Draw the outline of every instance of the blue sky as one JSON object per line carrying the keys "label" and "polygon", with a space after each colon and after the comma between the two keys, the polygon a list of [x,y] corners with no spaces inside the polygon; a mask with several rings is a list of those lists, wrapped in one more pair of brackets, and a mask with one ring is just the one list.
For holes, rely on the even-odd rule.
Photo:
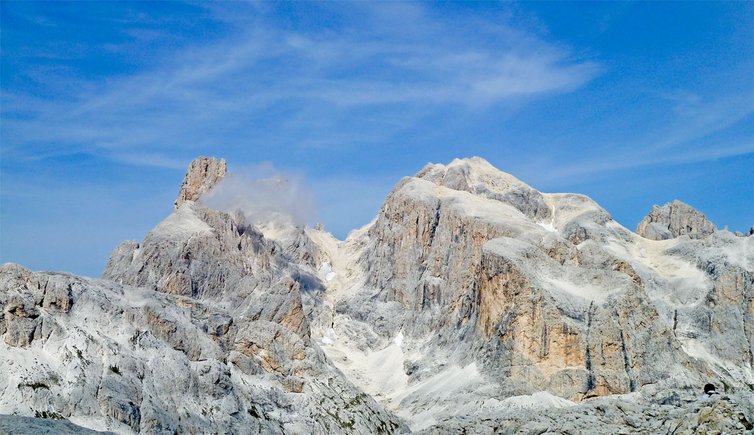
{"label": "blue sky", "polygon": [[315,194],[319,220],[339,237],[371,220],[394,183],[430,162],[448,162],[456,157],[479,155],[544,192],[581,192],[595,199],[623,224],[632,229],[653,206],[678,198],[698,208],[718,225],[744,231],[754,224],[754,2],[684,2],[378,3],[245,3],[1,2],[1,92],[0,262],[17,262],[36,270],[61,270],[98,277],[111,250],[123,239],[138,239],[169,213],[188,162],[198,154],[225,157],[233,171],[265,162],[304,178]]}

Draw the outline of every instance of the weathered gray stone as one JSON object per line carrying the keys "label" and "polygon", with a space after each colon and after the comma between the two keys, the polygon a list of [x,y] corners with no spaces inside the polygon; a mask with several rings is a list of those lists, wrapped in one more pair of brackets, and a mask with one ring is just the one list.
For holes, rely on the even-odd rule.
{"label": "weathered gray stone", "polygon": [[703,238],[717,231],[717,227],[702,214],[688,205],[680,201],[676,200],[661,207],[655,205],[650,213],[639,224],[635,233],[652,240],[664,240],[686,235],[693,239]]}
{"label": "weathered gray stone", "polygon": [[12,415],[0,415],[0,434],[31,435],[42,435],[46,434],[67,435],[108,434],[112,434],[112,432],[103,432],[91,430],[81,426],[76,425],[53,414],[47,414],[41,411],[38,417],[31,417]]}
{"label": "weathered gray stone", "polygon": [[[389,394],[364,375],[361,359],[385,353],[401,359],[397,369],[407,375],[400,386],[410,393],[397,402],[383,398],[385,405],[408,417],[414,429],[424,428],[424,422],[411,420],[414,415],[439,417],[447,413],[474,420],[478,410],[459,405],[465,401],[491,401],[543,391],[577,401],[608,395],[638,392],[657,384],[665,391],[699,387],[707,382],[751,385],[750,275],[753,250],[742,238],[709,237],[703,240],[679,239],[664,246],[642,239],[613,221],[608,213],[582,194],[529,194],[530,207],[488,193],[528,188],[515,178],[494,171],[486,164],[474,159],[443,165],[429,165],[416,176],[402,179],[388,197],[374,222],[355,234],[330,257],[334,260],[345,255],[359,260],[349,268],[359,270],[365,284],[340,291],[341,282],[334,285],[333,315],[314,325],[316,336],[329,337],[330,321],[340,344],[322,346],[336,364],[376,398]],[[440,382],[447,377],[461,378],[453,395],[422,394],[424,382]],[[359,328],[377,336],[366,343],[350,332]],[[624,429],[640,423],[636,417],[614,423]],[[391,351],[397,336],[402,340],[401,352]],[[725,355],[725,369],[712,355]],[[535,212],[540,201],[547,206],[547,212]]]}

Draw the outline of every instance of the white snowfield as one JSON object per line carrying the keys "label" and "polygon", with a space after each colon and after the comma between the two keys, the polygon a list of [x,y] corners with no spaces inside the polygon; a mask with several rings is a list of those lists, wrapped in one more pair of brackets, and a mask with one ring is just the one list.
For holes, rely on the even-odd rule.
{"label": "white snowfield", "polygon": [[172,238],[179,238],[194,234],[211,233],[212,229],[208,224],[198,218],[195,214],[193,208],[187,207],[180,207],[174,212],[156,226],[150,233],[154,236]]}

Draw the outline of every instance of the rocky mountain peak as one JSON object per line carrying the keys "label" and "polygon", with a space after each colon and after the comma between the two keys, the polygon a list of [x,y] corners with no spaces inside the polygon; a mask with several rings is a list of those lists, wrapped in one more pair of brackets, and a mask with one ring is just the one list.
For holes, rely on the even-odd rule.
{"label": "rocky mountain peak", "polygon": [[541,193],[513,176],[496,168],[483,158],[477,157],[455,159],[447,165],[439,164],[428,164],[418,173],[416,177],[450,189],[467,192],[511,205],[532,219],[545,219],[550,217],[551,212]]}
{"label": "rocky mountain peak", "polygon": [[188,168],[180,189],[178,197],[173,206],[177,208],[186,201],[195,201],[199,196],[208,191],[223,178],[224,178],[227,172],[226,160],[212,157],[198,157],[191,162]]}
{"label": "rocky mountain peak", "polygon": [[692,207],[678,200],[675,200],[660,207],[654,204],[652,211],[641,221],[637,227],[636,233],[646,238],[653,240],[666,240],[684,235],[688,235],[691,239],[699,239],[704,238],[717,231],[716,226],[701,213]]}
{"label": "rocky mountain peak", "polygon": [[442,186],[457,190],[472,192],[479,189],[483,186],[491,191],[501,192],[527,185],[515,177],[496,168],[483,158],[477,157],[469,157],[471,158],[455,159],[447,165],[429,163],[416,176]]}

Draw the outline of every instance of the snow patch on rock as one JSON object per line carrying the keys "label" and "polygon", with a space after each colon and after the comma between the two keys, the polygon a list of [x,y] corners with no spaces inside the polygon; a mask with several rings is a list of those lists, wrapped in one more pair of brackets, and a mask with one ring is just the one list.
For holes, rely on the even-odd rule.
{"label": "snow patch on rock", "polygon": [[510,408],[523,409],[556,408],[562,408],[576,405],[576,403],[572,401],[558,397],[545,391],[541,391],[529,395],[513,396],[500,401],[503,405]]}
{"label": "snow patch on rock", "polygon": [[193,204],[186,202],[180,206],[169,216],[157,225],[149,234],[160,236],[164,236],[172,238],[180,238],[197,234],[211,234],[213,230],[209,225],[197,217],[193,209]]}
{"label": "snow patch on rock", "polygon": [[402,331],[397,334],[397,336],[393,339],[393,343],[400,348],[402,345],[404,337],[404,336]]}
{"label": "snow patch on rock", "polygon": [[320,275],[325,281],[329,283],[331,281],[335,278],[336,274],[333,270],[329,262],[325,261],[322,265],[319,270]]}

